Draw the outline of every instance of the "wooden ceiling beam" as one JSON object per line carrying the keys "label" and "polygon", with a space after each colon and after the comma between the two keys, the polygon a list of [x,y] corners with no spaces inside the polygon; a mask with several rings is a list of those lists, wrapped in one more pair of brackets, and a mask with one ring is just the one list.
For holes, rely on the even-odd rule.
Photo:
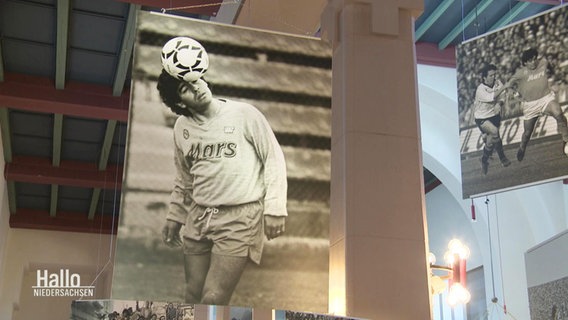
{"label": "wooden ceiling beam", "polygon": [[9,109],[4,107],[0,107],[0,128],[4,158],[5,162],[11,162],[13,154],[12,149],[11,129],[10,120],[10,113]]}
{"label": "wooden ceiling beam", "polygon": [[88,214],[88,218],[89,220],[93,220],[96,214],[96,211],[98,203],[100,198],[101,190],[100,188],[94,188],[91,197],[91,199]]}
{"label": "wooden ceiling beam", "polygon": [[[105,135],[101,149],[100,157],[98,165],[98,169],[101,171],[106,169],[108,165],[108,160],[110,152],[112,145],[113,139],[116,129],[117,122],[112,120],[108,120]],[[100,188],[94,188],[93,191],[89,208],[88,217],[91,221],[93,219],[96,213],[97,205],[99,201],[101,190]]]}
{"label": "wooden ceiling beam", "polygon": [[56,48],[55,81],[55,87],[58,89],[64,89],[66,75],[69,29],[70,11],[70,0],[57,0],[57,15]]}
{"label": "wooden ceiling beam", "polygon": [[489,32],[503,27],[509,24],[526,8],[531,4],[527,2],[518,2],[513,8],[502,17],[493,25],[489,28]]}
{"label": "wooden ceiling beam", "polygon": [[420,42],[415,43],[417,63],[427,65],[439,66],[443,67],[456,68],[455,46],[449,46],[444,49],[439,49],[437,45],[432,43]]}
{"label": "wooden ceiling beam", "polygon": [[427,182],[425,185],[425,194],[426,194],[433,190],[437,187],[443,184],[442,183],[439,179],[436,178],[431,181]]}
{"label": "wooden ceiling beam", "polygon": [[118,214],[114,215],[98,215],[92,220],[87,220],[87,214],[75,212],[58,212],[57,216],[53,217],[47,211],[43,211],[27,209],[18,209],[16,213],[9,216],[9,224],[11,228],[40,229],[44,230],[76,232],[104,234],[116,234],[116,230],[118,225]]}
{"label": "wooden ceiling beam", "polygon": [[2,41],[0,41],[0,82],[4,81],[4,62],[2,50]]}
{"label": "wooden ceiling beam", "polygon": [[98,170],[105,170],[107,167],[110,154],[112,148],[113,140],[115,133],[117,124],[117,120],[108,120],[103,141],[101,148],[99,160],[98,165]]}
{"label": "wooden ceiling beam", "polygon": [[128,70],[132,55],[134,44],[136,37],[136,16],[141,6],[134,4],[129,4],[129,12],[126,20],[120,52],[115,74],[113,88],[113,96],[121,96],[125,84],[125,80],[127,76]]}
{"label": "wooden ceiling beam", "polygon": [[517,1],[525,2],[529,2],[542,4],[553,5],[561,5],[563,2],[563,0],[519,0]]}
{"label": "wooden ceiling beam", "polygon": [[50,209],[49,213],[51,217],[55,217],[57,214],[58,203],[59,185],[51,185],[50,202]]}
{"label": "wooden ceiling beam", "polygon": [[442,39],[438,45],[440,49],[444,49],[458,37],[463,31],[466,28],[472,23],[474,22],[476,18],[480,15],[492,4],[494,0],[481,0],[474,9],[467,14],[465,18],[464,18]]}
{"label": "wooden ceiling beam", "polygon": [[52,79],[41,77],[10,73],[6,73],[4,82],[0,82],[0,106],[13,109],[36,112],[61,114],[87,118],[114,120],[126,122],[128,118],[129,99],[130,93],[128,89],[120,95],[116,97],[112,95],[111,87],[84,83],[68,82],[65,90],[58,90],[54,87]]}
{"label": "wooden ceiling beam", "polygon": [[16,202],[16,191],[15,182],[11,181],[7,181],[8,196],[8,200],[9,210],[11,214],[15,213],[17,209]]}
{"label": "wooden ceiling beam", "polygon": [[4,174],[7,181],[30,183],[70,186],[88,188],[117,189],[121,189],[123,167],[113,165],[104,170],[99,170],[96,163],[89,163],[73,161],[66,161],[62,160],[59,167],[52,166],[50,159],[46,158],[23,156],[14,156],[13,161],[6,164]]}
{"label": "wooden ceiling beam", "polygon": [[61,160],[61,156],[63,128],[63,114],[54,114],[52,145],[53,143],[52,152],[52,165],[58,167]]}
{"label": "wooden ceiling beam", "polygon": [[454,0],[443,0],[436,8],[422,23],[415,31],[415,41],[418,41],[439,19],[454,2]]}

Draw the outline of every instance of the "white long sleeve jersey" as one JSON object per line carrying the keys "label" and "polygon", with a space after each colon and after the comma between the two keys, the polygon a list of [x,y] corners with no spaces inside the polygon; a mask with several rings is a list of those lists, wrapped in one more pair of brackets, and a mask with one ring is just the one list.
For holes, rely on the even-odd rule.
{"label": "white long sleeve jersey", "polygon": [[503,84],[498,80],[496,80],[494,86],[490,87],[483,83],[480,83],[476,90],[475,99],[474,117],[477,119],[486,119],[494,116],[499,113],[496,108],[497,103],[495,93]]}
{"label": "white long sleeve jersey", "polygon": [[193,118],[180,116],[174,126],[175,157],[176,175],[168,219],[185,223],[186,209],[181,207],[191,202],[207,207],[214,207],[226,205],[237,205],[257,201],[264,202],[264,214],[279,216],[287,216],[286,204],[287,188],[286,167],[283,153],[268,122],[259,110],[249,104],[228,100],[218,100],[220,106],[219,112],[205,123],[197,123]]}

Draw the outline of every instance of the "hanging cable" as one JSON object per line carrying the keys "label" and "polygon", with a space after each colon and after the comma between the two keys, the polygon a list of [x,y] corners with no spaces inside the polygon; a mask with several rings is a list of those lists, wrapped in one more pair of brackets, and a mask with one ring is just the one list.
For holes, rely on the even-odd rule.
{"label": "hanging cable", "polygon": [[493,259],[492,248],[491,231],[491,227],[489,211],[489,203],[490,201],[487,195],[485,201],[487,214],[488,232],[489,243],[490,259],[491,274],[492,280],[492,289],[493,295],[492,302],[495,303],[498,301],[495,290],[495,279],[494,274]]}
{"label": "hanging cable", "polygon": [[475,8],[475,22],[474,24],[476,32],[476,36],[479,36],[479,29],[480,25],[479,23],[478,8],[479,2],[478,4]]}
{"label": "hanging cable", "polygon": [[507,314],[506,300],[505,296],[504,283],[503,275],[502,260],[502,256],[501,252],[502,252],[501,246],[500,235],[500,229],[499,225],[497,197],[495,194],[495,203],[496,219],[497,237],[499,252],[499,264],[501,279],[502,294],[503,300],[503,309],[505,314]]}
{"label": "hanging cable", "polygon": [[[102,235],[104,219],[104,204],[106,200],[106,189],[103,188],[100,213],[101,217],[101,221],[99,225],[99,246],[97,256],[97,273],[95,277],[91,283],[91,286],[95,286],[95,284],[103,273],[111,264],[113,255],[114,243],[114,239],[115,221],[118,221],[118,217],[117,198],[119,193],[118,188],[119,179],[122,179],[122,177],[119,173],[120,166],[117,165],[115,169],[115,178],[114,185],[112,215],[111,219],[112,219],[111,227],[109,237],[110,235],[109,247],[108,252],[109,250],[108,258],[105,264],[99,269],[98,264],[100,260],[100,256],[102,239]],[[118,136],[121,137],[123,136],[122,131],[122,126],[118,125]],[[120,153],[117,152],[116,157],[116,162],[118,165],[120,158]],[[77,300],[81,300],[84,298],[82,296]],[[106,176],[105,174],[105,186],[106,184]]]}
{"label": "hanging cable", "polygon": [[[117,208],[117,198],[119,194],[118,189],[118,180],[123,178],[121,174],[119,177],[119,166],[116,167],[115,182],[115,187],[113,197],[114,195],[113,202],[112,214],[111,235],[111,239],[109,247],[109,259],[111,259],[113,252],[113,248],[114,241],[112,235],[117,227],[114,223],[118,221],[119,217],[119,208]],[[122,136],[122,126],[118,126],[120,131],[118,133],[121,138]],[[119,153],[117,152],[116,158],[116,163],[119,164]],[[126,141],[123,142],[126,144]],[[102,212],[102,207],[101,210]]]}
{"label": "hanging cable", "polygon": [[171,8],[172,4],[170,0],[170,8],[161,8],[161,13],[165,13],[168,11],[174,11],[191,9],[207,7],[218,6],[230,4],[240,4],[240,0],[233,0],[226,2],[224,1],[212,3],[193,5],[178,7],[172,7]]}
{"label": "hanging cable", "polygon": [[461,0],[461,15],[462,33],[462,41],[465,41],[465,31],[464,14],[464,2],[465,1]]}

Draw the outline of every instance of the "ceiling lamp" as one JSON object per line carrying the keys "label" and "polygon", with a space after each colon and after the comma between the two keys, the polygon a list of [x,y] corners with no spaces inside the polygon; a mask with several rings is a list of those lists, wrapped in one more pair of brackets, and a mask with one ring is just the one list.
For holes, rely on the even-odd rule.
{"label": "ceiling lamp", "polygon": [[450,306],[454,306],[458,304],[465,304],[469,302],[471,298],[471,295],[466,287],[466,261],[470,255],[470,249],[458,239],[452,239],[448,245],[448,251],[444,254],[445,266],[436,265],[436,257],[431,252],[429,255],[429,264],[431,269],[436,270],[441,270],[446,272],[446,274],[441,276],[435,275],[431,272],[431,286],[433,294],[438,294],[442,292],[446,289],[446,285],[445,280],[448,280],[448,285],[449,289],[447,301]]}

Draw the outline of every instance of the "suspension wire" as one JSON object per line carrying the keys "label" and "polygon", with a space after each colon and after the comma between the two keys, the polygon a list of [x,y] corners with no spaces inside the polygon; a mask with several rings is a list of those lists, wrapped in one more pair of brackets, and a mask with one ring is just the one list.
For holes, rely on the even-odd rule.
{"label": "suspension wire", "polygon": [[168,11],[174,11],[190,9],[207,7],[218,6],[226,4],[240,4],[240,0],[233,0],[231,1],[226,2],[224,1],[218,2],[205,4],[191,5],[179,7],[171,7],[172,6],[172,2],[170,1],[170,8],[161,8],[161,13],[165,13]]}
{"label": "suspension wire", "polygon": [[[102,235],[103,221],[104,221],[103,217],[102,206],[101,207],[101,213],[100,211],[101,217],[99,227],[99,239],[97,257],[97,274],[93,280],[91,284],[93,287],[97,280],[100,275],[103,271],[105,267],[100,268],[99,263],[101,259],[100,260],[102,241]],[[104,198],[107,192],[103,192],[103,202],[101,203],[104,203]],[[105,174],[105,186],[107,177]]]}
{"label": "suspension wire", "polygon": [[504,285],[503,275],[502,260],[502,250],[500,238],[500,229],[499,225],[498,208],[497,197],[495,194],[495,204],[497,231],[497,237],[499,252],[499,263],[501,279],[502,295],[503,298],[504,312],[507,313],[506,304]]}
{"label": "suspension wire", "polygon": [[462,41],[465,41],[465,31],[464,14],[464,0],[461,0],[461,15],[462,33]]}
{"label": "suspension wire", "polygon": [[[98,270],[96,276],[91,283],[91,287],[95,285],[99,278],[111,263],[114,249],[114,237],[115,223],[118,219],[117,201],[118,193],[119,166],[117,165],[115,169],[115,177],[114,186],[115,186],[113,194],[112,220],[110,232],[109,252],[108,259],[104,265]],[[101,215],[101,221],[99,227],[99,246],[97,256],[97,264],[99,263],[100,257],[102,238],[102,231],[104,219],[104,205],[106,198],[106,189],[104,189],[102,197],[100,213]],[[117,125],[119,129],[118,134],[119,137],[122,136],[122,126]],[[117,151],[116,159],[116,163],[118,164],[120,155]],[[77,300],[82,300],[83,298],[82,296]],[[106,176],[105,174],[105,186],[106,184]]]}
{"label": "suspension wire", "polygon": [[[113,248],[114,240],[112,235],[115,229],[119,229],[115,225],[119,218],[119,212],[120,208],[117,208],[117,198],[119,194],[117,186],[120,178],[122,180],[122,175],[119,176],[119,167],[117,164],[116,168],[115,181],[115,189],[113,194],[114,198],[113,197],[112,218],[113,216],[111,227],[111,238],[109,248],[109,259],[111,259],[113,252]],[[119,128],[118,133],[118,137],[122,136],[122,130],[123,130],[122,126],[118,125]],[[117,151],[116,158],[116,162],[118,165],[120,155]],[[126,143],[126,141],[123,142]],[[102,207],[101,210],[102,212]]]}
{"label": "suspension wire", "polygon": [[477,320],[494,319],[501,319],[501,317],[500,316],[496,317],[494,316],[498,314],[500,315],[501,313],[501,311],[497,303],[492,303],[491,306],[489,306],[484,314],[478,318],[476,318]]}
{"label": "suspension wire", "polygon": [[489,203],[490,201],[487,195],[485,201],[487,214],[489,241],[491,268],[492,284],[493,296],[492,300],[493,304],[486,310],[484,316],[491,316],[495,312],[501,312],[501,309],[506,316],[506,317],[514,320],[518,320],[514,315],[507,311],[504,292],[504,288],[502,266],[501,244],[500,237],[500,233],[498,213],[497,196],[494,196],[496,202],[495,206],[496,216],[497,238],[499,250],[499,261],[501,277],[501,286],[503,297],[503,305],[500,304],[496,296],[495,289],[495,278],[494,273],[491,234],[491,229],[489,211]]}
{"label": "suspension wire", "polygon": [[492,248],[491,231],[491,226],[489,210],[489,203],[490,201],[487,195],[485,201],[487,214],[488,230],[489,245],[490,255],[491,271],[492,281],[492,288],[493,296],[492,300],[494,303],[498,301],[497,300],[495,290],[495,279],[494,275],[493,258]]}
{"label": "suspension wire", "polygon": [[[478,12],[478,5],[476,5],[475,10],[475,21],[474,25],[476,30],[476,36],[479,36],[479,30],[480,26]],[[478,3],[479,5],[479,2]]]}
{"label": "suspension wire", "polygon": [[[506,308],[505,306],[500,304],[500,303],[497,302],[492,305],[494,305],[494,309],[502,309],[497,311],[498,312],[502,310],[505,310]],[[512,320],[517,320],[517,319],[514,315],[509,312],[505,312],[507,318],[514,319]]]}

